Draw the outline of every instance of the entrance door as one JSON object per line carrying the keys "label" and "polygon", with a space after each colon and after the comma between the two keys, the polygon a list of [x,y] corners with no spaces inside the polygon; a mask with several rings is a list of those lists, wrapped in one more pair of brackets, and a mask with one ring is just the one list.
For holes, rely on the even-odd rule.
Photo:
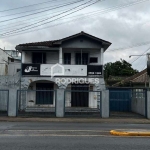
{"label": "entrance door", "polygon": [[[45,104],[53,104],[53,91],[36,91],[36,104],[42,105]],[[36,83],[36,90],[53,90],[54,88],[54,84],[52,83]]]}
{"label": "entrance door", "polygon": [[[71,95],[71,107],[88,107],[89,97],[89,91],[88,93],[89,89],[88,85],[79,85],[73,84],[71,89],[73,90],[80,91],[82,92],[72,92]],[[86,91],[88,92],[83,92]]]}

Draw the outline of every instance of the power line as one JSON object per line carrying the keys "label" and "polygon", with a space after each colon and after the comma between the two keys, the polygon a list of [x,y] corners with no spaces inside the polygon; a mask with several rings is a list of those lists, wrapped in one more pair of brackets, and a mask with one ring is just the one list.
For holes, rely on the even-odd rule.
{"label": "power line", "polygon": [[[74,11],[63,16],[60,17],[53,20],[41,24],[39,25],[34,26],[27,29],[21,30],[23,28],[17,29],[10,32],[8,32],[1,34],[1,36],[5,35],[5,34],[7,35],[7,34],[9,34],[9,33],[12,34],[13,31],[16,31],[15,33],[18,33],[18,32],[25,31],[25,30],[31,29],[54,21],[62,18],[69,15],[79,11],[78,11],[90,6],[100,1],[102,1],[102,0],[98,0],[93,2],[93,3],[90,3],[91,2],[91,0],[84,3],[83,4],[79,5],[69,10],[69,11],[72,11],[72,9],[75,9],[83,5],[86,5],[86,6],[83,7],[77,10]],[[25,27],[22,27],[25,28],[37,24],[46,20],[48,20],[48,19],[44,19],[44,20],[40,21],[33,24],[30,24],[31,25],[25,26]],[[68,12],[68,11],[64,11],[63,13],[60,13],[61,14],[55,15],[55,16],[48,18],[50,19]],[[89,5],[86,5],[86,4],[90,3]],[[21,31],[19,31],[17,32],[17,30],[21,30]]]}
{"label": "power line", "polygon": [[[97,12],[97,14],[100,13],[107,13],[109,10],[109,12],[114,10],[115,8],[115,10],[118,9],[124,8],[130,6],[137,4],[138,4],[145,1],[149,1],[150,0],[146,0],[142,1],[144,0],[140,1],[142,0],[134,2],[133,2],[126,5],[122,5],[116,6],[111,8],[111,6],[109,9],[99,10],[87,13],[86,14]],[[94,13],[93,15],[95,15]],[[100,12],[99,13],[99,11],[100,11]]]}
{"label": "power line", "polygon": [[140,58],[141,58],[142,55],[143,55],[150,50],[150,46],[147,50],[146,48],[146,52],[145,50],[142,54],[140,54],[141,55],[130,63],[132,64]]}
{"label": "power line", "polygon": [[28,5],[20,7],[9,9],[0,11],[1,12],[10,11],[18,9],[20,9],[33,6],[38,5],[44,4],[54,1],[58,1],[56,0],[52,0],[50,1],[46,1],[41,3],[31,4],[33,5]]}
{"label": "power line", "polygon": [[[71,3],[60,6],[55,7],[50,9],[45,10],[34,13],[26,15],[13,18],[5,20],[0,21],[0,23],[1,23],[13,20],[18,19],[29,16],[41,13],[51,10],[63,7],[68,5],[75,4],[74,2],[71,2]],[[86,1],[84,0],[80,0],[76,2],[77,3],[81,1]]]}
{"label": "power line", "polygon": [[[112,8],[110,8],[105,10],[105,8],[103,11],[99,10],[95,11],[94,12],[97,12],[97,16],[99,13],[108,13],[108,11],[111,12],[109,11],[114,11],[114,10],[123,8],[131,6],[137,4],[147,1],[150,1],[148,0],[143,0],[145,1],[141,0],[143,1],[139,0],[141,1],[136,2],[138,1],[130,3],[122,6],[123,5],[116,6]],[[124,48],[117,48],[119,49],[115,49],[106,51],[106,52],[116,50],[121,50]],[[40,29],[37,30],[39,30],[46,29],[44,28]],[[95,15],[96,17],[96,14],[92,14],[90,15]],[[36,30],[32,30],[32,32],[34,31],[38,31]],[[124,49],[130,48],[132,47],[128,47]],[[92,13],[93,13],[93,12],[89,12],[89,14]],[[88,12],[87,14],[86,12],[86,18],[87,16]],[[27,32],[22,32],[25,33],[29,33]],[[16,35],[20,35],[18,34],[13,34]],[[9,36],[4,36],[7,37]],[[60,23],[59,25],[61,25]],[[48,28],[47,26],[46,28]]]}
{"label": "power line", "polygon": [[150,44],[150,41],[145,42],[139,43],[125,47],[118,48],[114,49],[111,49],[105,52],[111,52],[115,51],[122,50],[132,49],[133,48],[142,46]]}
{"label": "power line", "polygon": [[[67,3],[63,3],[61,4],[55,5],[41,8],[36,9],[27,11],[20,12],[12,14],[1,16],[0,17],[0,18],[4,17],[11,16],[19,14],[26,13],[39,10],[49,8],[51,7],[62,6],[62,4],[69,4]],[[60,1],[62,0],[58,0]],[[82,1],[83,1],[84,0],[82,0]]]}

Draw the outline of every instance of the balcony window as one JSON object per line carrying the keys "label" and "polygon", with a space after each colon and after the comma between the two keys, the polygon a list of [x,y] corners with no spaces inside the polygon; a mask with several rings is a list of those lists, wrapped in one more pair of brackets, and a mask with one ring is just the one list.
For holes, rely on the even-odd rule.
{"label": "balcony window", "polygon": [[98,58],[96,57],[90,57],[90,63],[98,63]]}
{"label": "balcony window", "polygon": [[32,63],[34,63],[45,64],[46,62],[46,53],[40,53],[36,52],[38,53],[32,53]]}
{"label": "balcony window", "polygon": [[64,64],[71,64],[71,53],[64,53]]}
{"label": "balcony window", "polygon": [[87,65],[88,63],[88,53],[76,53],[76,60],[75,60],[77,65]]}

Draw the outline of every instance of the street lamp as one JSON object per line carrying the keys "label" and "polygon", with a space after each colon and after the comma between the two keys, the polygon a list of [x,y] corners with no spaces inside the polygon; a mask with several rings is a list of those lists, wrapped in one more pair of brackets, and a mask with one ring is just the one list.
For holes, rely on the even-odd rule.
{"label": "street lamp", "polygon": [[131,58],[133,56],[144,56],[148,54],[144,54],[142,55],[130,55],[129,58]]}
{"label": "street lamp", "polygon": [[[129,58],[131,58],[133,56],[140,56],[141,57],[142,56],[146,56],[147,60],[146,58],[146,63],[147,63],[149,59],[150,61],[150,53],[146,53],[148,54],[136,55],[130,55]],[[149,76],[149,89],[150,87],[150,74]],[[145,88],[146,86],[146,84],[147,80],[145,83]]]}

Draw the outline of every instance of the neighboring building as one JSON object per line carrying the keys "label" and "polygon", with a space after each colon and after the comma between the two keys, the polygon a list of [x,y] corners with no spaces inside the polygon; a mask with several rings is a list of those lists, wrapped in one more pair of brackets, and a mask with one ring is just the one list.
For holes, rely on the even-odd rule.
{"label": "neighboring building", "polygon": [[[6,70],[5,73],[6,74],[0,74],[3,75],[14,75],[19,71],[21,70],[21,56],[19,52],[15,50],[2,50],[3,52],[4,53],[0,56],[2,56],[5,63],[6,64],[2,66],[4,67],[3,68],[2,70]],[[5,65],[5,69],[4,68]]]}
{"label": "neighboring building", "polygon": [[[32,43],[21,44],[15,47],[22,54],[22,58],[21,62],[22,64],[21,89],[28,90],[48,90],[65,89],[69,90],[90,91],[101,91],[105,89],[105,86],[103,74],[103,61],[104,57],[103,54],[111,44],[110,42],[101,39],[88,34],[83,32],[58,40]],[[84,107],[95,108],[99,107],[99,102],[100,98],[95,93],[85,92],[75,92],[77,93],[68,92],[65,96],[65,107]],[[26,108],[27,107],[32,106],[40,107],[47,106],[55,106],[55,96],[52,92],[48,97],[40,92],[28,92],[25,101],[19,102],[27,104]],[[81,84],[69,83],[68,78],[76,80],[81,79],[91,80],[87,83]],[[98,83],[89,79],[99,79]],[[52,79],[52,73],[56,75]],[[66,79],[66,82],[62,82]],[[59,79],[59,83],[57,79]]]}
{"label": "neighboring building", "polygon": [[9,56],[4,50],[0,49],[0,75],[7,75],[8,73],[8,58]]}
{"label": "neighboring building", "polygon": [[144,70],[132,76],[120,81],[121,82],[116,82],[118,83],[111,85],[114,87],[137,87],[141,88],[148,87],[148,82],[149,84],[148,80],[147,69],[144,69]]}

